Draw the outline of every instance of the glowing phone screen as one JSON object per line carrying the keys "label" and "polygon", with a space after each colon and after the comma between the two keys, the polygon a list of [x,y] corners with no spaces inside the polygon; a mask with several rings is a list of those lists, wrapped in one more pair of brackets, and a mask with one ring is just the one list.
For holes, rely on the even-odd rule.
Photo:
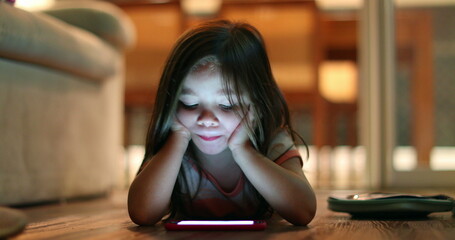
{"label": "glowing phone screen", "polygon": [[226,221],[200,221],[192,220],[190,221],[180,221],[176,224],[181,225],[253,225],[254,223],[254,221],[250,220],[244,220]]}

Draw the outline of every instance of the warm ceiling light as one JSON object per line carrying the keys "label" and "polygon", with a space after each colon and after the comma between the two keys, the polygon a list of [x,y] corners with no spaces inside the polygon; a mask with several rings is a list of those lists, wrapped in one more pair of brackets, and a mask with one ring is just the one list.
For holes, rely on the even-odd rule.
{"label": "warm ceiling light", "polygon": [[16,7],[31,11],[36,11],[45,9],[50,7],[54,4],[55,0],[16,0],[15,3],[15,5]]}
{"label": "warm ceiling light", "polygon": [[222,0],[181,0],[181,5],[184,12],[189,15],[194,16],[212,16],[217,14],[220,9],[222,4]]}
{"label": "warm ceiling light", "polygon": [[319,69],[319,90],[322,96],[326,99],[332,102],[341,103],[350,103],[355,101],[357,97],[357,67],[355,63],[351,61],[324,61],[321,65]]}
{"label": "warm ceiling light", "polygon": [[341,1],[337,0],[316,0],[316,2],[319,8],[324,9],[334,9],[338,10],[345,9],[358,9],[362,6],[363,2],[363,0],[345,0]]}

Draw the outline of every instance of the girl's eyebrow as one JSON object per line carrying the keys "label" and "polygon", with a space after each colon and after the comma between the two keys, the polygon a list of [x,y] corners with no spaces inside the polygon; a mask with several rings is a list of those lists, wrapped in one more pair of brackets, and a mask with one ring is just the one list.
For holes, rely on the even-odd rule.
{"label": "girl's eyebrow", "polygon": [[230,90],[231,89],[227,90],[221,89],[217,91],[217,94],[228,95],[235,95],[234,91]]}
{"label": "girl's eyebrow", "polygon": [[[196,94],[192,89],[188,88],[187,89],[186,87],[182,89],[181,95],[196,95]],[[217,91],[217,94],[226,95],[232,95],[235,93],[231,90],[228,90],[226,93],[226,90],[222,89],[221,89]]]}
{"label": "girl's eyebrow", "polygon": [[183,88],[181,94],[182,95],[195,95],[195,93],[192,89],[188,88]]}

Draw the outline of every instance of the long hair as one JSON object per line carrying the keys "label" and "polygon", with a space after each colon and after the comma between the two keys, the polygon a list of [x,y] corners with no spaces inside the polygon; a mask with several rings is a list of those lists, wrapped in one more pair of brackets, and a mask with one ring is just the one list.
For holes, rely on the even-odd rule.
{"label": "long hair", "polygon": [[[239,106],[238,115],[247,116],[248,109],[240,96],[247,95],[251,102],[253,115],[255,120],[247,126],[250,137],[255,148],[260,152],[265,155],[276,130],[280,128],[286,129],[294,139],[295,134],[291,126],[288,107],[273,77],[263,38],[257,29],[246,23],[240,23],[223,20],[215,20],[206,22],[184,33],[178,40],[166,62],[161,78],[147,135],[145,152],[143,164],[159,151],[167,140],[178,104],[178,100],[185,77],[196,63],[207,56],[213,56],[219,64],[223,83],[230,102],[237,102]],[[180,188],[178,179],[171,198],[171,216],[177,212],[181,202],[179,192]],[[262,204],[257,215],[259,216],[269,212],[270,208],[264,199],[255,191]],[[180,178],[183,171],[179,171]]]}

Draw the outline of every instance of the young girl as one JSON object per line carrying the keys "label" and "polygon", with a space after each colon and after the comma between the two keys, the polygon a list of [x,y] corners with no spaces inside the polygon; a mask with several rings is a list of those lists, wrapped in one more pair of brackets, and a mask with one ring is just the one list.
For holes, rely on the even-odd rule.
{"label": "young girl", "polygon": [[302,160],[294,143],[294,133],[291,127],[287,105],[274,80],[262,38],[259,32],[251,25],[219,20],[205,23],[187,32],[179,39],[166,64],[160,82],[147,138],[144,160],[138,174],[129,189],[128,208],[131,220],[140,225],[154,225],[170,212],[170,219],[262,219],[270,217],[273,211],[294,225],[306,225],[313,219],[316,208],[315,195],[302,170]]}

